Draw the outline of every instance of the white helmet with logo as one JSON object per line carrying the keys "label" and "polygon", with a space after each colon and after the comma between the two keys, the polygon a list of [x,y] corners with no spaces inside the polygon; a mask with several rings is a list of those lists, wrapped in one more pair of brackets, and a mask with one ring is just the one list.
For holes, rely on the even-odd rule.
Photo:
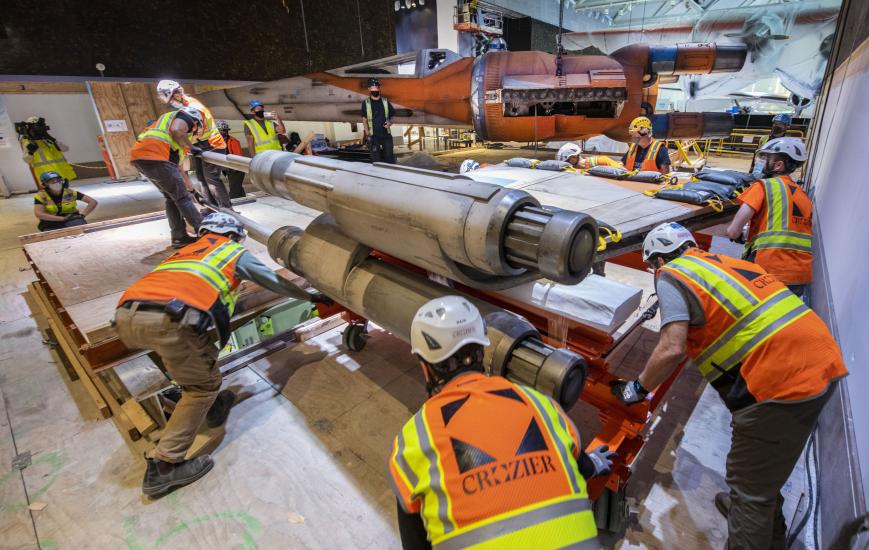
{"label": "white helmet with logo", "polygon": [[461,163],[459,172],[462,174],[478,169],[480,166],[478,162],[472,159],[466,159]]}
{"label": "white helmet with logo", "polygon": [[757,152],[759,154],[770,154],[777,153],[786,155],[795,161],[802,162],[806,160],[807,156],[806,147],[804,143],[800,138],[792,137],[781,137],[772,139],[766,142]]}
{"label": "white helmet with logo", "polygon": [[673,222],[668,222],[660,225],[651,230],[644,238],[642,256],[644,261],[648,262],[654,256],[668,254],[680,248],[686,243],[690,243],[696,247],[696,241],[690,231],[680,224]]}
{"label": "white helmet with logo", "polygon": [[430,300],[418,310],[411,324],[411,337],[412,353],[418,355],[429,364],[441,363],[449,358],[465,345],[472,344],[489,345],[489,340],[486,334],[486,327],[478,309],[465,298],[458,296],[446,296]]}
{"label": "white helmet with logo", "polygon": [[576,156],[582,153],[582,151],[579,145],[572,142],[570,142],[563,145],[559,150],[556,156],[556,160],[564,162],[568,162],[569,158]]}
{"label": "white helmet with logo", "polygon": [[246,234],[243,224],[235,217],[229,214],[222,212],[212,212],[205,217],[200,224],[199,231],[200,236],[207,232],[223,235],[235,234],[239,236],[239,240],[243,240]]}
{"label": "white helmet with logo", "polygon": [[179,91],[183,94],[183,88],[178,82],[171,80],[160,80],[157,85],[157,95],[163,102],[168,104],[171,98],[175,92]]}

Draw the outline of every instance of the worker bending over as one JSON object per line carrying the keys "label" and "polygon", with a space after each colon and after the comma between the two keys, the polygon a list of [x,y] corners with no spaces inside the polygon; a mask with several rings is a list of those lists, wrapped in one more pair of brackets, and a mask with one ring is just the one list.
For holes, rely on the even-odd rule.
{"label": "worker bending over", "polygon": [[581,170],[586,170],[595,166],[607,166],[622,167],[622,164],[605,155],[595,155],[583,153],[579,145],[572,142],[563,145],[559,150],[556,156],[556,159],[563,162],[568,162],[574,169]]}
{"label": "worker bending over", "polygon": [[193,203],[192,197],[193,187],[186,174],[179,166],[185,154],[185,147],[196,154],[201,152],[190,143],[189,137],[195,134],[203,124],[201,112],[190,107],[184,107],[178,110],[163,114],[140,134],[130,153],[132,164],[161,190],[166,200],[166,212],[171,234],[171,243],[174,248],[180,248],[197,240],[187,233],[185,221],[190,224],[194,231],[198,231],[202,216]]}
{"label": "worker bending over", "polygon": [[653,171],[665,174],[669,174],[671,162],[665,142],[653,139],[652,125],[649,118],[642,116],[634,119],[629,126],[629,132],[631,143],[627,152],[622,159],[622,163],[627,170]]}
{"label": "worker bending over", "polygon": [[[69,187],[69,182],[58,173],[53,171],[47,171],[40,175],[41,190],[34,195],[34,214],[39,220],[38,227],[39,231],[45,231],[87,224],[85,217],[95,209],[98,203],[95,199]],[[87,205],[83,212],[78,212],[77,201],[84,201]]]}
{"label": "worker bending over", "polygon": [[742,204],[725,232],[731,240],[740,242],[745,224],[750,223],[743,258],[756,263],[789,287],[795,294],[802,297],[812,279],[812,201],[798,184],[789,176],[800,167],[806,159],[806,145],[798,138],[777,138],[768,142],[758,150],[755,165],[759,179],[736,198]]}
{"label": "worker bending over", "polygon": [[286,131],[284,124],[279,115],[274,114],[274,121],[267,119],[263,104],[260,100],[252,100],[249,104],[252,116],[244,121],[244,131],[248,146],[248,152],[252,158],[256,154],[269,150],[282,150],[281,144],[278,136]]}
{"label": "worker bending over", "polygon": [[728,549],[784,549],[786,532],[780,490],[788,478],[837,382],[847,374],[840,350],[822,320],[779,281],[757,264],[699,250],[691,232],[674,222],[658,226],[647,235],[643,244],[643,259],[656,270],[656,286],[661,312],[660,340],[637,380],[614,382],[613,393],[627,405],[643,401],[649,392],[667,379],[687,356],[717,391],[732,414],[732,441],[726,464],[726,481],[731,491],[715,495],[715,506],[728,518]]}
{"label": "worker bending over", "polygon": [[[182,394],[147,465],[143,483],[143,493],[148,496],[160,496],[174,488],[189,484],[206,474],[214,464],[209,455],[203,455],[188,459],[186,455],[203,420],[212,428],[225,422],[236,396],[229,390],[219,391],[222,380],[216,361],[219,352],[229,339],[231,318],[237,298],[236,290],[242,280],[250,280],[276,293],[298,299],[327,303],[328,298],[316,291],[309,293],[274,273],[241,245],[246,233],[241,223],[233,216],[220,212],[207,215],[199,228],[200,239],[171,256],[125,291],[118,304],[115,321],[118,336],[129,349],[151,349],[159,355],[167,372],[181,386]],[[212,327],[216,329],[218,344],[210,331]]]}
{"label": "worker bending over", "polygon": [[538,392],[496,376],[483,375],[483,348],[489,344],[485,324],[478,310],[463,297],[447,296],[430,301],[417,311],[411,326],[412,351],[420,362],[430,397],[397,435],[389,463],[392,485],[398,499],[398,524],[404,548],[465,548],[480,544],[500,548],[600,548],[591,504],[587,495],[585,477],[610,473],[612,454],[604,445],[588,455],[582,449],[576,428],[558,404]]}
{"label": "worker bending over", "polygon": [[383,162],[395,164],[394,147],[393,138],[391,133],[392,119],[396,113],[395,109],[386,97],[381,96],[379,79],[373,77],[368,79],[369,95],[362,103],[361,109],[363,133],[363,143],[368,144],[371,162]]}
{"label": "worker bending over", "polygon": [[215,120],[210,111],[203,103],[193,96],[186,94],[180,84],[171,80],[161,80],[157,86],[157,94],[163,102],[176,109],[187,107],[195,109],[200,112],[203,123],[193,138],[195,142],[190,151],[194,153],[193,160],[193,167],[202,186],[207,201],[214,206],[225,208],[231,208],[230,198],[220,177],[221,167],[202,160],[198,153],[211,151],[222,154],[227,153],[227,146],[215,123]]}

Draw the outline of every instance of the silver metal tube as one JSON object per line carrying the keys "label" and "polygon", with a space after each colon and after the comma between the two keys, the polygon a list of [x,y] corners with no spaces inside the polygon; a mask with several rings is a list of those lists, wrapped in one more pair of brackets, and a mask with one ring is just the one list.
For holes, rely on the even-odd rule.
{"label": "silver metal tube", "polygon": [[242,222],[249,237],[266,246],[273,231],[253,220],[233,210],[225,208],[221,208],[220,211],[233,216]]}

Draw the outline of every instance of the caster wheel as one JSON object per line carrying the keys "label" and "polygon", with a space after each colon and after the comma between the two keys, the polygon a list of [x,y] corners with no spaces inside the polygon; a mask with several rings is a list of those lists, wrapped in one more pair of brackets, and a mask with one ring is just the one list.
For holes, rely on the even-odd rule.
{"label": "caster wheel", "polygon": [[361,351],[365,346],[367,342],[367,324],[362,324],[350,323],[344,330],[342,334],[342,344],[348,349],[355,352]]}
{"label": "caster wheel", "polygon": [[599,530],[614,533],[620,533],[626,528],[628,521],[628,504],[625,495],[625,489],[623,488],[616,492],[606,488],[594,502],[593,511],[596,524]]}

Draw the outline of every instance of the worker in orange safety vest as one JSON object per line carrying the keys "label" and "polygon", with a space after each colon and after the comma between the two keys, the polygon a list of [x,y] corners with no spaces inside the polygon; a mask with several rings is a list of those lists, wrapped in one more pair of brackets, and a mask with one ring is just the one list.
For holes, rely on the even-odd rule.
{"label": "worker in orange safety vest", "polygon": [[594,516],[587,493],[585,477],[610,473],[612,454],[605,445],[588,454],[583,452],[575,425],[556,402],[541,393],[498,376],[487,377],[483,371],[483,348],[489,344],[485,324],[478,310],[462,296],[446,296],[429,301],[418,310],[411,324],[411,349],[419,361],[431,396],[396,436],[389,464],[391,481],[398,500],[398,522],[404,548],[456,549],[477,546],[508,548],[562,548],[599,549]]}
{"label": "worker in orange safety vest", "polygon": [[586,170],[595,166],[607,166],[622,167],[621,163],[605,155],[598,155],[583,153],[581,148],[577,143],[569,142],[561,146],[556,156],[556,160],[569,163],[574,169],[581,170]]}
{"label": "worker in orange safety vest", "polygon": [[653,139],[653,132],[651,120],[643,115],[634,119],[629,126],[629,134],[632,142],[627,152],[622,158],[622,163],[627,170],[653,171],[665,174],[669,174],[671,162],[665,142]]}
{"label": "worker in orange safety vest", "polygon": [[[157,86],[157,94],[160,99],[174,109],[185,107],[194,108],[202,114],[203,124],[193,139],[195,146],[202,151],[211,151],[222,154],[227,152],[227,145],[217,127],[214,117],[210,111],[203,103],[193,96],[185,93],[184,89],[178,82],[171,80],[161,80]],[[214,206],[222,208],[231,208],[230,198],[220,176],[221,170],[219,166],[204,161],[196,154],[192,160],[194,170],[201,185],[203,194],[207,202]]]}
{"label": "worker in orange safety vest", "polygon": [[618,380],[611,387],[618,399],[629,405],[643,401],[652,390],[669,378],[686,357],[692,361],[720,395],[732,414],[732,444],[727,458],[726,481],[731,491],[715,495],[716,508],[728,519],[728,549],[763,549],[787,547],[781,492],[838,380],[848,374],[840,350],[823,321],[775,277],[755,263],[699,250],[692,234],[678,223],[665,223],[652,230],[643,241],[643,259],[656,270],[656,287],[661,313],[660,339],[637,380]]}
{"label": "worker in orange safety vest", "polygon": [[[241,245],[246,233],[244,227],[233,215],[215,211],[204,218],[199,229],[199,239],[168,258],[126,290],[118,302],[114,323],[119,339],[130,349],[152,350],[160,357],[167,373],[181,388],[181,395],[156,447],[147,455],[147,466],[143,481],[143,492],[146,496],[157,497],[195,481],[207,473],[214,466],[210,456],[201,454],[188,460],[186,456],[203,421],[213,428],[223,424],[236,397],[230,390],[219,391],[223,378],[215,364],[219,352],[226,344],[231,334],[230,322],[238,297],[237,289],[242,280],[250,280],[273,292],[300,300],[329,303],[329,299],[317,291],[308,292],[276,274]],[[219,346],[211,332],[212,327],[216,329]]]}
{"label": "worker in orange safety vest", "polygon": [[771,139],[758,150],[753,172],[759,179],[737,197],[737,201],[741,203],[740,208],[726,231],[731,240],[741,241],[744,225],[750,224],[743,258],[756,263],[787,285],[796,294],[802,297],[812,279],[812,201],[799,185],[790,177],[807,158],[805,145],[801,139],[792,137]]}

